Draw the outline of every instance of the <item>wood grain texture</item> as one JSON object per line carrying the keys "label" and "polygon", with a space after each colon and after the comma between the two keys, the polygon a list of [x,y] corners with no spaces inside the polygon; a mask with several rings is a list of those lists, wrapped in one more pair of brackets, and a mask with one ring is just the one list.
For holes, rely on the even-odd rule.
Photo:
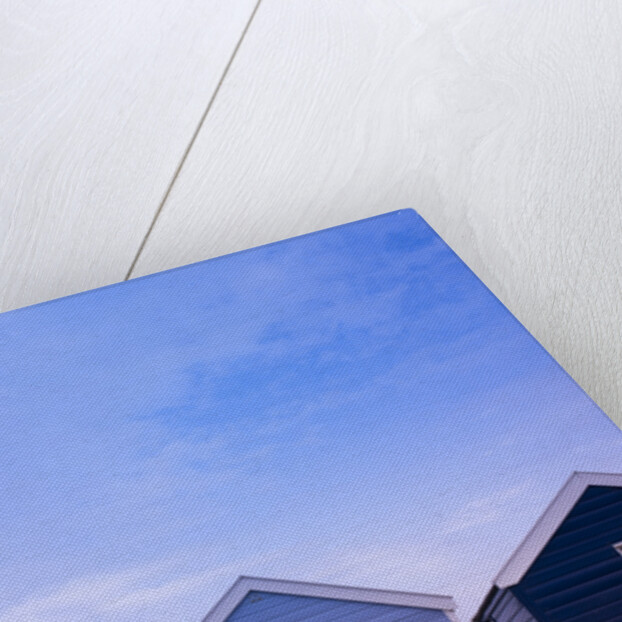
{"label": "wood grain texture", "polygon": [[291,1],[264,0],[135,269],[136,276],[403,207],[415,207],[575,378],[618,423],[622,423],[622,286],[620,160],[622,141],[622,75],[620,6],[613,1],[594,4],[583,0],[544,4],[531,0],[503,2],[396,0]]}
{"label": "wood grain texture", "polygon": [[0,309],[5,310],[121,280],[126,273],[255,5],[255,0],[184,0],[177,2],[154,0],[97,2],[49,1],[4,3],[0,23]]}

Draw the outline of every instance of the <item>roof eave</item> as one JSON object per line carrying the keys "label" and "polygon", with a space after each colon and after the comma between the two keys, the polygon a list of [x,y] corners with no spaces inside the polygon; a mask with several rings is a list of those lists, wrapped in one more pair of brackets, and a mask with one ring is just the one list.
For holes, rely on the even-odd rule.
{"label": "roof eave", "polygon": [[500,588],[505,588],[518,584],[522,578],[552,536],[562,523],[582,495],[589,486],[601,486],[622,487],[622,473],[574,472],[561,489],[540,517],[498,574],[495,580],[495,585]]}
{"label": "roof eave", "polygon": [[202,622],[224,622],[250,591],[258,591],[283,594],[372,603],[439,610],[446,612],[451,620],[455,619],[454,613],[456,606],[452,598],[446,596],[352,587],[337,585],[292,581],[255,577],[241,576],[237,580],[206,616]]}

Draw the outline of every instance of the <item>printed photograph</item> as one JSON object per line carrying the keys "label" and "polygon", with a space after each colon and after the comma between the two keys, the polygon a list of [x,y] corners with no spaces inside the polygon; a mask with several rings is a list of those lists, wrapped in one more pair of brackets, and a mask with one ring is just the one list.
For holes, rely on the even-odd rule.
{"label": "printed photograph", "polygon": [[424,221],[413,210],[403,210],[0,315],[0,622],[613,622],[622,620],[622,433]]}

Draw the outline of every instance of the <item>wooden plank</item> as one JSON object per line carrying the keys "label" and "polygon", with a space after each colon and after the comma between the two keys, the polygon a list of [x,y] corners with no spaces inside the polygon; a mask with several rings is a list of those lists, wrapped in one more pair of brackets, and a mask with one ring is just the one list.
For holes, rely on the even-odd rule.
{"label": "wooden plank", "polygon": [[152,0],[87,3],[71,0],[63,3],[48,1],[33,3],[11,3],[5,6],[0,24],[0,309],[5,310],[117,281],[123,280],[182,156],[219,81],[255,5],[255,0],[186,0],[175,2]]}
{"label": "wooden plank", "polygon": [[450,3],[415,0],[352,0],[315,2],[264,0],[133,274],[141,275],[394,209],[415,207],[612,417],[622,423],[622,279],[620,187],[620,149],[622,142],[620,7],[614,2],[594,4],[581,0],[543,5],[535,0],[506,3],[459,0]]}

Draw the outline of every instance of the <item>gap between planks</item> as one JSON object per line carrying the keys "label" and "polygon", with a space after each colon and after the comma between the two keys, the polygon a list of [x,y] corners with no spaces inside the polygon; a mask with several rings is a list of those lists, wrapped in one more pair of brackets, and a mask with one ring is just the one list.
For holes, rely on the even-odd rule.
{"label": "gap between planks", "polygon": [[263,0],[257,0],[248,20],[232,53],[198,123],[196,128],[179,162],[167,187],[162,199],[155,212],[151,222],[141,242],[126,274],[124,280],[126,281],[132,278],[132,274],[151,234],[178,177],[196,140],[207,117],[233,63],[244,39],[252,23],[262,1]]}

